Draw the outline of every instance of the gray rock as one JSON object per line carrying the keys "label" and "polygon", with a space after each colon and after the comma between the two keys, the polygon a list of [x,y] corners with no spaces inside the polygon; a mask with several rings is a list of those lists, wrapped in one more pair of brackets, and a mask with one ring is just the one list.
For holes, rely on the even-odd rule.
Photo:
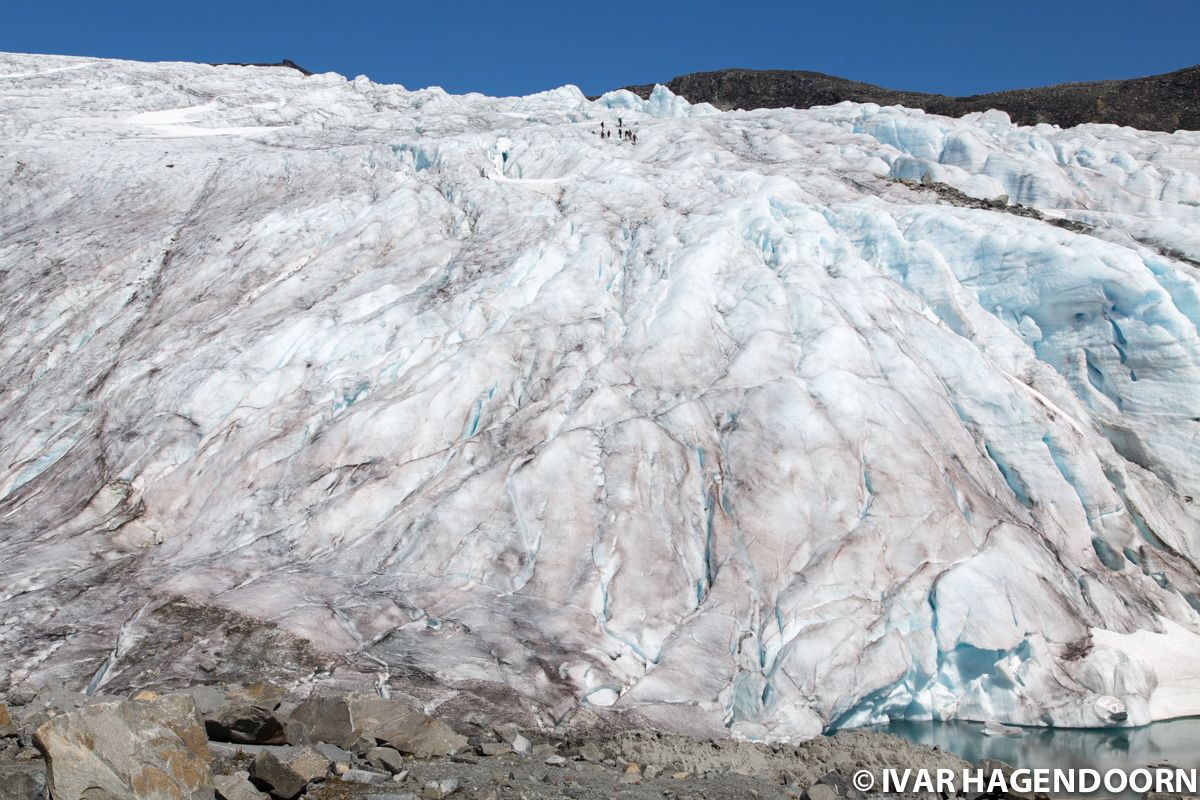
{"label": "gray rock", "polygon": [[519,727],[514,723],[504,723],[493,727],[493,732],[498,739],[504,742],[511,744],[515,738],[521,735]]}
{"label": "gray rock", "polygon": [[211,714],[212,715],[219,711],[226,701],[227,697],[226,689],[218,685],[204,685],[192,686],[184,691],[192,696],[201,715],[207,720]]}
{"label": "gray rock", "polygon": [[370,794],[365,796],[365,800],[417,800],[417,795],[410,792],[405,792],[401,793],[396,793]]}
{"label": "gray rock", "polygon": [[177,693],[144,701],[115,700],[91,704],[50,719],[38,729],[34,742],[47,761],[49,789],[56,800],[90,800],[86,792],[95,789],[125,800],[211,800],[213,793],[208,749],[201,718],[190,695]]}
{"label": "gray rock", "polygon": [[404,759],[400,752],[391,747],[376,747],[369,750],[366,754],[368,763],[380,769],[385,769],[393,774],[400,773],[404,767]]}
{"label": "gray rock", "polygon": [[378,746],[378,742],[373,737],[362,735],[360,731],[360,738],[350,750],[361,758],[365,758],[365,754],[374,747]]}
{"label": "gray rock", "polygon": [[391,782],[391,775],[367,770],[357,769],[350,769],[343,773],[339,778],[344,782],[365,785],[379,785]]}
{"label": "gray rock", "polygon": [[442,800],[454,794],[459,791],[460,785],[458,780],[454,778],[449,778],[431,782],[426,784],[421,795],[428,800]]}
{"label": "gray rock", "polygon": [[286,751],[290,747],[285,745],[260,745],[240,743],[210,742],[208,744],[210,754],[214,757],[233,759],[242,754],[252,757],[263,751]]}
{"label": "gray rock", "polygon": [[60,686],[42,688],[20,711],[19,717],[13,715],[11,722],[17,729],[17,733],[23,744],[30,744],[38,728],[57,715],[81,708],[90,702],[113,701],[121,698],[109,697],[90,698],[83,693],[66,690]]}
{"label": "gray rock", "polygon": [[594,763],[599,763],[605,759],[603,750],[594,743],[588,742],[579,748],[579,756],[584,760]]}
{"label": "gray rock", "polygon": [[551,755],[544,759],[544,763],[550,766],[562,766],[568,762],[563,756],[555,754],[556,755]]}
{"label": "gray rock", "polygon": [[360,695],[351,698],[350,705],[354,722],[366,736],[385,743],[402,753],[421,758],[453,755],[468,746],[467,739],[445,723],[431,717],[401,701]]}
{"label": "gray rock", "polygon": [[[215,687],[199,687],[199,691],[193,690],[192,694],[198,701],[205,719],[206,730],[211,740],[244,743],[269,744],[283,744],[286,740],[284,725],[275,713],[283,699],[284,692],[282,688],[270,682],[262,681],[245,686],[232,687],[218,698],[219,689]],[[215,709],[204,711],[216,704]]]}
{"label": "gray rock", "polygon": [[[833,790],[836,797],[860,797],[862,794],[853,784],[849,776],[840,773],[835,771],[826,774],[817,780],[816,784]],[[837,756],[841,754],[834,754],[833,760],[838,760]],[[812,789],[810,786],[810,793]]]}
{"label": "gray rock", "polygon": [[838,794],[836,790],[831,786],[823,784],[817,784],[809,787],[805,795],[808,800],[837,800]]}
{"label": "gray rock", "polygon": [[0,763],[0,800],[41,800],[48,785],[45,764],[40,761],[15,762]]}
{"label": "gray rock", "polygon": [[291,713],[286,732],[287,741],[291,744],[312,744],[327,742],[342,748],[352,748],[360,738],[360,730],[355,724],[348,699],[343,696],[315,691]]}
{"label": "gray rock", "polygon": [[325,778],[331,763],[329,759],[311,747],[295,747],[277,750],[264,750],[258,753],[251,765],[250,773],[255,784],[268,790],[274,796],[288,800],[297,797],[312,781]]}
{"label": "gray rock", "polygon": [[[29,706],[29,710],[66,712],[78,709],[95,701],[83,693],[65,689],[61,686],[43,687]],[[104,697],[96,700],[115,700],[120,698]]]}
{"label": "gray rock", "polygon": [[510,745],[513,751],[523,754],[528,753],[532,751],[532,744],[528,738],[522,734],[519,728],[513,723],[505,723],[494,728],[496,735],[504,742]]}
{"label": "gray rock", "polygon": [[249,780],[248,773],[240,772],[232,775],[213,775],[213,781],[217,800],[269,800],[268,796],[254,787]]}
{"label": "gray rock", "polygon": [[476,746],[476,750],[480,755],[490,757],[502,755],[513,752],[513,747],[509,744],[505,742],[482,742]]}
{"label": "gray rock", "polygon": [[653,779],[662,773],[662,768],[656,765],[647,765],[643,771],[643,775],[648,779]]}
{"label": "gray rock", "polygon": [[331,761],[352,764],[356,759],[355,753],[325,742],[320,742],[313,747],[323,755],[327,756]]}

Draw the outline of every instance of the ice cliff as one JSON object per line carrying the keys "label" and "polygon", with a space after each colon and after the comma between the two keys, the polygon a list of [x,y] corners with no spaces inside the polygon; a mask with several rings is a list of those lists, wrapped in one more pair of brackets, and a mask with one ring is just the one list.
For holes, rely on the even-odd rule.
{"label": "ice cliff", "polygon": [[[1110,126],[1016,127],[998,111],[951,119],[874,105],[721,113],[657,90],[648,101],[621,91],[590,102],[573,86],[523,98],[458,96],[288,70],[1,55],[0,76],[0,688],[58,679],[99,688],[159,651],[151,619],[170,597],[241,615],[388,676],[420,672],[447,686],[506,684],[553,719],[590,706],[632,709],[664,727],[783,739],[898,716],[1077,726],[1136,724],[1200,711],[1200,132],[1150,133]],[[638,132],[637,145],[596,135],[619,118]],[[943,186],[992,203],[957,204]]]}

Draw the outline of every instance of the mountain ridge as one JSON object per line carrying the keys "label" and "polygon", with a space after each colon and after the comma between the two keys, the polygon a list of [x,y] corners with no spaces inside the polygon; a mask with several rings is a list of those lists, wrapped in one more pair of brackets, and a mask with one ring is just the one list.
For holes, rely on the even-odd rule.
{"label": "mountain ridge", "polygon": [[[1152,131],[1200,130],[1200,64],[1166,73],[1129,79],[1074,82],[964,96],[897,90],[812,71],[790,70],[756,70],[737,68],[683,74],[663,85],[692,103],[707,102],[721,109],[800,108],[835,104],[846,101],[884,105],[901,105],[951,117],[992,109],[1006,111],[1014,123],[1025,125],[1048,123],[1068,127],[1089,123],[1109,123]],[[655,84],[623,87],[647,99]]]}
{"label": "mountain ridge", "polygon": [[285,58],[277,62],[211,62],[210,66],[234,66],[251,67],[274,68],[286,68],[295,70],[306,76],[311,76],[315,73],[298,64],[290,59]]}

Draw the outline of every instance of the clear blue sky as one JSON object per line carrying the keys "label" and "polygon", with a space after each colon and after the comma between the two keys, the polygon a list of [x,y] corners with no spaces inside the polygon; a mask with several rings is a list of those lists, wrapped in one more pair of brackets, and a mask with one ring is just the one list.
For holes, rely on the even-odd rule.
{"label": "clear blue sky", "polygon": [[492,94],[522,94],[573,82],[590,94],[632,83],[664,82],[679,73],[726,67],[810,69],[897,88],[964,94],[1066,81],[1127,77],[1168,71],[1200,62],[1200,0],[1039,0],[880,2],[873,0],[711,1],[669,2],[617,0],[480,2],[373,0],[335,2],[228,0],[5,0],[0,6],[0,50],[160,60],[273,62],[287,57],[314,71],[332,71],[415,87],[438,84],[453,92],[480,91]]}

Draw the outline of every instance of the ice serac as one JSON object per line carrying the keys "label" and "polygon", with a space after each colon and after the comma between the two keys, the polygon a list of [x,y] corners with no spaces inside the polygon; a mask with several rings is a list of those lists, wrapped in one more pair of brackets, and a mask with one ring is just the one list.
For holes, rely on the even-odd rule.
{"label": "ice serac", "polygon": [[[419,674],[445,687],[506,685],[554,720],[583,705],[633,710],[663,727],[781,739],[893,717],[981,719],[1003,724],[1132,725],[1200,711],[1200,509],[1200,133],[1145,133],[1111,126],[1017,127],[996,111],[954,119],[868,105],[719,114],[658,90],[648,101],[620,92],[590,102],[572,87],[523,98],[461,96],[281,70],[0,55],[0,603],[0,688],[60,678],[92,690],[241,663],[270,673],[274,653],[303,653],[288,669],[324,662],[379,672],[380,686]],[[599,138],[621,118],[639,142]]]}

